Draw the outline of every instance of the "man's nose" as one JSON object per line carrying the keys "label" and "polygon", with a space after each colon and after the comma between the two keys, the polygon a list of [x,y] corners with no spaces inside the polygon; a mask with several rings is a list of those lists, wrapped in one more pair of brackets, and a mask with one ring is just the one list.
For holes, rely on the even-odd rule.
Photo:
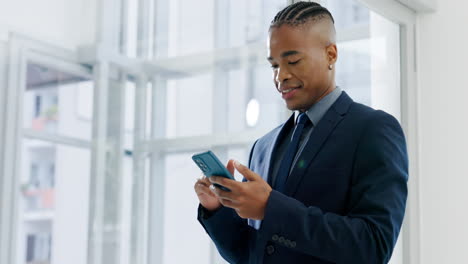
{"label": "man's nose", "polygon": [[289,71],[286,70],[288,69],[282,68],[278,68],[277,71],[276,78],[276,82],[280,83],[285,81],[291,78],[291,75]]}

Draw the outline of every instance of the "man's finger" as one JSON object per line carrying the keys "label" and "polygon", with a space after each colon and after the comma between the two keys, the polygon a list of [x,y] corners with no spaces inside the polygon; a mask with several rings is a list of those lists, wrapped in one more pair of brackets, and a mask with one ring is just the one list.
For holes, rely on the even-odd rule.
{"label": "man's finger", "polygon": [[200,180],[207,183],[207,184],[211,184],[208,178],[207,178],[204,174]]}
{"label": "man's finger", "polygon": [[236,203],[233,201],[226,199],[220,199],[220,202],[223,206],[235,209],[237,211],[236,207]]}
{"label": "man's finger", "polygon": [[204,183],[197,182],[195,185],[195,190],[197,194],[197,195],[204,194],[214,197],[216,197],[216,196],[210,189],[209,185],[205,185]]}
{"label": "man's finger", "polygon": [[255,181],[261,179],[261,177],[249,169],[249,168],[237,161],[233,161],[235,162],[233,163],[236,170],[243,175],[246,180],[251,181]]}
{"label": "man's finger", "polygon": [[226,166],[227,169],[231,174],[233,177],[235,172],[234,164],[234,160],[230,159],[232,160],[229,160]]}
{"label": "man's finger", "polygon": [[229,191],[226,191],[214,186],[215,185],[211,185],[210,190],[215,193],[217,197],[222,198],[220,199],[225,199],[233,201],[236,200],[236,196],[233,192]]}
{"label": "man's finger", "polygon": [[232,190],[233,187],[234,189],[237,182],[234,180],[229,179],[221,176],[212,176],[208,178],[211,183],[216,183],[225,187]]}
{"label": "man's finger", "polygon": [[211,184],[208,180],[208,182],[204,180],[200,179],[198,179],[196,183],[197,184],[203,185],[209,187],[210,183]]}

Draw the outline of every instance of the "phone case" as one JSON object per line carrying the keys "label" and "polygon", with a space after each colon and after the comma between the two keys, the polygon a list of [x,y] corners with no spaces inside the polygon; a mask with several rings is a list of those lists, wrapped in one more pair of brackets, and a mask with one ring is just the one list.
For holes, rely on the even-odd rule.
{"label": "phone case", "polygon": [[206,151],[206,152],[195,154],[192,157],[193,160],[202,171],[206,177],[209,177],[213,175],[225,177],[234,180],[234,178],[231,174],[226,168],[220,161],[212,151]]}
{"label": "phone case", "polygon": [[[230,179],[235,180],[234,178],[224,165],[220,161],[212,151],[206,151],[206,152],[195,154],[192,157],[193,160],[202,171],[207,178],[213,175],[225,177]],[[225,187],[218,184],[212,184],[216,187],[226,191],[231,191]]]}

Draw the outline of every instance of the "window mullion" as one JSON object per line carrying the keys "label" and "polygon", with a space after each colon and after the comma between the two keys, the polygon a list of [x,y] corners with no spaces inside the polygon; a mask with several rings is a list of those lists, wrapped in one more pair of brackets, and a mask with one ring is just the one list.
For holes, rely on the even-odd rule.
{"label": "window mullion", "polygon": [[[229,109],[228,94],[229,85],[228,78],[229,76],[228,69],[222,66],[222,63],[216,62],[213,71],[213,83],[212,87],[213,91],[212,103],[213,125],[212,134],[216,135],[228,133],[228,113]],[[214,32],[214,49],[216,50],[226,48],[229,46],[229,31],[225,29],[229,27],[229,11],[230,1],[226,0],[219,0],[214,2],[214,9],[215,13],[214,24],[215,29]],[[228,156],[228,150],[229,146],[213,146],[211,149],[223,162],[227,160]],[[219,263],[221,259],[213,242],[210,242],[210,260],[212,264]]]}
{"label": "window mullion", "polygon": [[94,70],[94,77],[95,81],[94,98],[93,123],[93,132],[91,168],[90,189],[88,240],[88,264],[94,264],[103,263],[104,255],[104,233],[105,226],[104,217],[105,195],[106,167],[107,161],[106,157],[107,151],[107,129],[109,85],[109,63],[104,61],[96,63]]}
{"label": "window mullion", "polygon": [[15,263],[20,260],[16,259],[17,238],[19,213],[17,209],[19,202],[19,194],[18,190],[19,182],[20,158],[21,153],[20,149],[21,141],[22,110],[24,89],[26,81],[26,50],[19,39],[11,38],[9,48],[9,56],[8,81],[5,104],[6,109],[5,118],[4,143],[3,170],[0,174],[1,188],[0,195],[1,216],[0,223],[0,263]]}
{"label": "window mullion", "polygon": [[146,137],[146,103],[148,80],[145,76],[138,76],[136,81],[135,98],[134,134],[133,171],[132,204],[131,228],[130,263],[147,263],[148,245],[148,189],[148,176],[146,172],[146,154],[141,147]]}

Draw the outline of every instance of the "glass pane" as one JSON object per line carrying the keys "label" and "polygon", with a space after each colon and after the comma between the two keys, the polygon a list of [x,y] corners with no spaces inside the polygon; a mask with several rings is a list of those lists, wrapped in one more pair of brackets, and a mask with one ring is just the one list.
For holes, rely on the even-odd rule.
{"label": "glass pane", "polygon": [[201,264],[210,263],[210,239],[206,234],[204,230],[197,220],[196,217],[198,205],[198,200],[194,191],[193,186],[197,178],[201,175],[200,171],[191,159],[193,152],[167,155],[165,161],[165,168],[166,172],[165,179],[164,222],[164,243],[163,263],[167,264],[178,263],[199,263]]}
{"label": "glass pane", "polygon": [[90,162],[90,150],[54,144],[41,141],[24,139],[22,144],[21,177],[18,234],[18,263],[41,264],[57,263],[68,263],[71,258],[79,263],[86,263],[87,238],[88,226],[88,206]]}
{"label": "glass pane", "polygon": [[358,1],[354,0],[322,0],[321,4],[329,9],[333,16],[335,20],[335,26],[338,32],[355,28],[362,26],[367,27],[369,26],[370,16],[371,11],[366,7]]}
{"label": "glass pane", "polygon": [[206,135],[212,133],[213,91],[213,79],[212,74],[206,74],[187,78],[168,81],[167,106],[168,119],[167,120],[167,136],[171,138],[176,137],[183,137],[199,135]]}
{"label": "glass pane", "polygon": [[201,0],[197,1],[187,0],[177,0],[175,1],[170,1],[169,26],[168,30],[169,44],[169,56],[179,56],[212,50],[214,46],[214,11],[215,1],[209,0]]}
{"label": "glass pane", "polygon": [[[281,122],[284,111],[284,104],[275,89],[271,77],[271,71],[268,66],[263,64],[250,68],[229,70],[226,74],[220,74],[217,78],[227,78],[227,87],[216,87],[216,89],[227,89],[227,98],[221,98],[228,103],[226,117],[229,121],[227,123],[229,132],[234,133],[254,128],[265,131],[271,129]],[[213,78],[211,73],[183,79],[173,80],[168,81],[167,106],[168,119],[167,128],[167,137],[171,138],[213,134],[213,99]]]}
{"label": "glass pane", "polygon": [[[123,114],[123,123],[124,134],[123,145],[125,150],[129,151],[133,150],[134,146],[135,126],[135,101],[136,91],[137,87],[133,77],[129,76],[128,75],[128,79],[124,81],[123,86],[123,99],[121,107],[124,109]],[[152,108],[151,104],[152,96],[152,87],[149,82],[146,91],[146,111],[141,115],[145,117],[145,132],[144,136],[146,137],[150,134],[151,124],[151,114]],[[115,85],[121,85],[120,83]]]}
{"label": "glass pane", "polygon": [[262,63],[259,65],[255,65],[246,69],[232,70],[228,76],[228,129],[230,133],[239,132],[248,129],[257,129],[266,131],[271,129],[278,125],[282,120],[285,107],[280,95],[276,90],[273,83],[271,70],[268,65]]}
{"label": "glass pane", "polygon": [[399,119],[401,115],[400,104],[400,32],[399,25],[370,10],[362,4],[354,0],[327,0],[322,2],[334,15],[337,29],[339,57],[337,63],[337,85],[344,89],[355,101],[386,111]]}
{"label": "glass pane", "polygon": [[126,13],[127,22],[126,20],[123,29],[126,33],[127,43],[124,43],[122,50],[123,53],[130,57],[136,57],[137,53],[138,39],[137,33],[138,29],[138,0],[129,0],[124,2],[128,3],[127,4],[127,8],[123,11]]}
{"label": "glass pane", "polygon": [[[276,12],[282,8],[287,4],[287,0],[258,0],[252,1],[248,0],[232,1],[221,0],[217,1],[209,0],[196,1],[184,0],[170,1],[168,26],[169,38],[169,56],[181,56],[195,53],[212,51],[215,47],[219,48],[243,46],[248,43],[263,42],[266,38],[269,24]],[[215,33],[216,31],[225,35],[220,38]],[[203,10],[200,12],[195,12],[192,10]]]}
{"label": "glass pane", "polygon": [[34,63],[28,63],[26,81],[26,90],[24,96],[24,107],[23,124],[25,128],[29,128],[37,131],[63,135],[83,139],[91,139],[91,134],[93,103],[93,85],[92,81],[84,78],[66,73]]}
{"label": "glass pane", "polygon": [[267,36],[269,25],[276,13],[287,5],[287,0],[264,0],[262,1],[258,0],[254,1],[248,0],[225,1],[228,3],[226,12],[228,17],[228,25],[227,25],[229,37],[228,44],[229,47],[236,47],[251,43],[264,43]]}

